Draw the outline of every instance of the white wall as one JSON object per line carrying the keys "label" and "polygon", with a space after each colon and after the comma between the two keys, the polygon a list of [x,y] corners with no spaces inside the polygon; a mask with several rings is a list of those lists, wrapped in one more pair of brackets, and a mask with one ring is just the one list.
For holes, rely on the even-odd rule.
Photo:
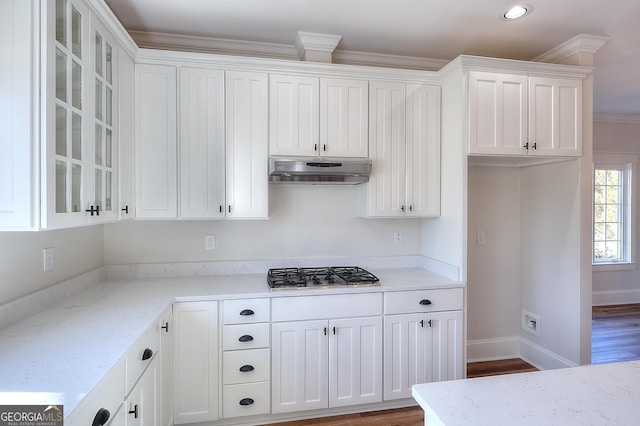
{"label": "white wall", "polygon": [[[623,153],[640,154],[640,117],[604,116],[594,121],[594,153]],[[593,301],[595,305],[606,304],[640,303],[640,268],[636,267],[630,270],[608,271],[594,271],[592,283],[593,289]],[[635,240],[636,260],[640,249],[640,231],[637,226],[634,236]],[[640,180],[636,175],[634,192],[631,196],[636,198],[636,206],[640,206],[638,199],[640,192],[637,187]],[[636,224],[640,224],[640,209],[636,209]]]}
{"label": "white wall", "polygon": [[[276,259],[418,255],[420,251],[420,219],[366,219],[358,217],[357,186],[270,185],[270,220],[172,221],[137,221],[105,225],[105,264],[185,262],[233,260],[263,260]],[[215,234],[217,248],[212,251],[204,251],[204,238],[206,234]],[[403,246],[393,246],[393,232],[401,232],[403,236]]]}
{"label": "white wall", "polygon": [[[0,305],[18,298],[24,296],[99,267],[103,265],[104,251],[102,225],[75,229],[35,232],[0,232]],[[44,272],[42,249],[53,246],[55,266],[53,270]]]}

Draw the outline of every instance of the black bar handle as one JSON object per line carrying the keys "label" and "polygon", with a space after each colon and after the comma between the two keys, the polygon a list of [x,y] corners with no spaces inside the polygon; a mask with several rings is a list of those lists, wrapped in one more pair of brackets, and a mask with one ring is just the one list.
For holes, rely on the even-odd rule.
{"label": "black bar handle", "polygon": [[433,303],[428,299],[424,299],[419,302],[420,305],[430,305]]}
{"label": "black bar handle", "polygon": [[161,325],[161,329],[165,330],[165,332],[168,332],[169,330],[169,326],[168,322],[164,322],[166,323],[162,326]]}
{"label": "black bar handle", "polygon": [[99,216],[100,212],[100,207],[98,204],[96,207],[96,216]]}
{"label": "black bar handle", "polygon": [[135,404],[134,407],[134,409],[129,411],[129,414],[133,414],[135,419],[139,418],[138,417],[138,404]]}
{"label": "black bar handle", "polygon": [[244,365],[239,368],[240,373],[241,372],[249,372],[254,371],[254,367],[251,365]]}
{"label": "black bar handle", "polygon": [[420,323],[422,328],[424,328],[424,320],[421,320]]}
{"label": "black bar handle", "polygon": [[524,144],[523,148],[527,150],[529,149],[529,144],[528,142]]}
{"label": "black bar handle", "polygon": [[332,330],[334,335],[336,335],[336,327],[334,326]]}
{"label": "black bar handle", "polygon": [[104,408],[100,408],[97,412],[93,420],[92,425],[93,426],[101,426],[105,425],[108,421],[110,417],[110,411]]}
{"label": "black bar handle", "polygon": [[323,329],[324,333],[325,337],[327,334],[327,327],[324,327],[324,331]]}
{"label": "black bar handle", "polygon": [[253,336],[249,335],[241,335],[238,340],[241,342],[250,342],[254,340]]}
{"label": "black bar handle", "polygon": [[533,143],[532,145],[532,149],[535,150],[537,149],[537,143]]}
{"label": "black bar handle", "polygon": [[150,359],[153,355],[153,351],[151,349],[147,348],[143,351],[142,358],[143,361],[146,360]]}
{"label": "black bar handle", "polygon": [[127,204],[125,207],[126,208],[120,209],[124,212],[126,213],[124,214],[129,214],[129,208]]}
{"label": "black bar handle", "polygon": [[243,406],[248,406],[253,404],[254,402],[255,401],[251,398],[243,398],[243,399],[239,401],[239,404]]}
{"label": "black bar handle", "polygon": [[432,320],[429,320],[428,323],[429,327],[432,327]]}
{"label": "black bar handle", "polygon": [[239,314],[239,315],[244,316],[251,316],[255,314],[255,312],[253,310],[249,309],[243,309]]}

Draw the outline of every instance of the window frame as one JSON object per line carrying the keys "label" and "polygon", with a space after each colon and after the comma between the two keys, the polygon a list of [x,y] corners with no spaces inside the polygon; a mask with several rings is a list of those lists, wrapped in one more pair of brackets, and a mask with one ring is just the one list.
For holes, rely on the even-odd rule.
{"label": "window frame", "polygon": [[[635,236],[636,224],[636,167],[638,160],[638,155],[634,154],[600,153],[594,153],[592,173],[592,228],[591,245],[592,266],[594,271],[629,270],[636,269],[636,240]],[[619,170],[623,172],[622,197],[622,205],[623,213],[622,230],[623,260],[605,260],[597,261],[594,256],[595,240],[595,169],[604,169]]]}

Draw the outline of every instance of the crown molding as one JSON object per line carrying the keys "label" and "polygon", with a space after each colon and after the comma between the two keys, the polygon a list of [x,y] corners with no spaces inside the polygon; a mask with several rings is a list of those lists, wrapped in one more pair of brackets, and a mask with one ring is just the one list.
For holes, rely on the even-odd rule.
{"label": "crown molding", "polygon": [[306,51],[317,51],[329,53],[333,53],[342,38],[342,35],[333,35],[298,31],[294,44],[299,58],[303,58]]}
{"label": "crown molding", "polygon": [[382,54],[363,52],[338,50],[333,53],[333,59],[334,63],[363,66],[371,66],[422,70],[431,71],[436,71],[444,67],[449,61],[445,60],[405,56]]}
{"label": "crown molding", "polygon": [[534,62],[557,63],[570,56],[577,53],[594,53],[604,45],[610,38],[606,36],[598,36],[594,35],[580,34],[552,49],[533,59]]}
{"label": "crown molding", "polygon": [[629,114],[607,113],[594,113],[593,118],[593,122],[611,123],[620,124],[640,124],[640,115],[636,114]]}

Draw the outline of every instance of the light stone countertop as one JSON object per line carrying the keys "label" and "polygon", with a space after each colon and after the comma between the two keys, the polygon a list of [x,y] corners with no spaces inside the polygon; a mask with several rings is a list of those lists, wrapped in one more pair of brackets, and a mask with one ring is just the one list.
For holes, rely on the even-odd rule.
{"label": "light stone countertop", "polygon": [[266,274],[248,274],[108,280],[91,287],[17,323],[0,330],[0,404],[20,403],[25,404],[64,404],[65,419],[69,416],[83,398],[116,363],[139,337],[175,301],[221,300],[226,299],[336,294],[409,290],[433,288],[464,287],[464,283],[450,280],[420,268],[370,269],[381,281],[381,286],[371,287],[328,289],[302,289],[269,291],[266,281]]}
{"label": "light stone countertop", "polygon": [[425,412],[425,425],[470,426],[500,425],[539,426],[571,425],[580,426],[594,425],[601,426],[609,425],[628,426],[640,424],[640,360],[623,363],[577,367],[553,370],[414,385],[412,395]]}

